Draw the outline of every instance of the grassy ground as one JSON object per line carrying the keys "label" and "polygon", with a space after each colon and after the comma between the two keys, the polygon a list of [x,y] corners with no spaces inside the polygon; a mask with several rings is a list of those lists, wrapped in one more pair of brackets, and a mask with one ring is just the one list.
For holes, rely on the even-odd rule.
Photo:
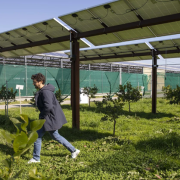
{"label": "grassy ground", "polygon": [[[158,98],[157,103],[157,114],[151,114],[151,99],[143,99],[136,103],[132,103],[131,108],[131,112],[128,112],[128,104],[125,105],[123,115],[117,120],[116,131],[116,137],[112,137],[113,127],[113,123],[108,121],[106,122],[99,122],[102,115],[96,112],[95,104],[91,103],[92,107],[90,108],[86,105],[81,105],[80,118],[80,124],[81,130],[79,131],[72,128],[71,107],[68,105],[62,105],[63,110],[68,121],[68,123],[58,132],[73,144],[77,148],[81,150],[81,152],[77,159],[74,160],[70,158],[70,153],[65,148],[54,141],[52,141],[48,133],[44,135],[41,154],[41,163],[28,165],[27,162],[32,156],[33,147],[25,154],[22,157],[19,163],[15,168],[15,172],[22,168],[24,169],[24,173],[22,174],[20,179],[26,180],[27,178],[28,171],[35,166],[47,176],[51,174],[55,177],[59,177],[63,180],[72,179],[86,179],[90,180],[111,179],[133,180],[142,179],[146,179],[150,180],[155,179],[180,179],[180,117],[179,105],[168,105],[165,99]],[[4,139],[0,137],[0,161],[13,154],[12,149],[6,143]],[[4,115],[4,110],[0,110],[0,129],[6,129],[7,131],[14,132],[15,130],[12,125]],[[38,112],[36,112],[34,108],[22,108],[23,114],[29,115],[30,119],[38,119]],[[14,117],[18,117],[19,109],[10,109],[9,112],[10,116]],[[0,168],[3,168],[2,164],[0,164]]]}
{"label": "grassy ground", "polygon": [[[20,104],[20,101],[12,101],[14,102],[10,102],[9,105],[18,104]],[[21,104],[30,104],[30,101],[21,101]],[[5,102],[1,102],[0,105],[5,105]]]}

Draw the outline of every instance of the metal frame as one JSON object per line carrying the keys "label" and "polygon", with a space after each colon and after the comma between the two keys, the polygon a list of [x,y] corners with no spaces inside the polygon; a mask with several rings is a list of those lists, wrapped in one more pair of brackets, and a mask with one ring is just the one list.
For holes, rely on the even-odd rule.
{"label": "metal frame", "polygon": [[153,48],[152,53],[152,113],[156,113],[156,108],[157,92],[157,59],[155,50]]}
{"label": "metal frame", "polygon": [[[175,14],[161,17],[144,20],[136,21],[138,22],[128,23],[126,24],[103,28],[85,32],[79,33],[75,33],[77,32],[73,31],[73,37],[72,56],[71,58],[72,62],[72,85],[71,89],[72,95],[71,99],[72,103],[72,115],[73,127],[79,129],[79,46],[78,39],[110,33],[132,29],[140,28],[155,25],[172,22],[179,21],[180,19],[180,13]],[[14,50],[43,45],[54,43],[57,43],[65,41],[69,41],[69,36],[66,36],[62,37],[54,38],[50,39],[36,42],[32,42],[20,45],[14,45],[10,47],[5,47],[7,48],[0,47],[0,52],[12,51]],[[156,82],[155,80],[157,71],[157,67],[154,67],[154,65],[157,65],[156,53],[160,53],[163,54],[161,52],[157,52],[155,53],[153,49],[153,80],[154,78],[153,85],[153,97],[156,97]],[[138,53],[136,54],[130,55],[124,56],[126,55],[121,55],[119,56],[124,57],[141,56],[143,55]],[[152,103],[152,112],[155,113],[155,108],[154,104],[156,99],[152,99],[153,103]],[[177,50],[176,52],[172,51],[173,53],[177,53]]]}
{"label": "metal frame", "polygon": [[72,53],[71,62],[72,60],[71,67],[71,97],[72,115],[72,119],[73,119],[72,123],[72,127],[75,128],[79,129],[80,127],[79,111],[80,107],[79,102],[80,99],[79,94],[80,83],[79,80],[79,49],[79,42],[73,36],[72,41]]}
{"label": "metal frame", "polygon": [[[80,58],[80,61],[89,61],[93,60],[93,61],[105,59],[113,59],[120,58],[131,57],[146,56],[151,56],[152,54],[151,50],[148,51],[150,52],[146,52],[136,53],[134,52],[130,54],[130,53],[119,55],[103,56],[91,57],[87,58],[89,57],[87,55],[86,58]],[[155,53],[156,55],[163,54],[169,54],[180,53],[180,49],[172,50],[160,50],[156,49]]]}

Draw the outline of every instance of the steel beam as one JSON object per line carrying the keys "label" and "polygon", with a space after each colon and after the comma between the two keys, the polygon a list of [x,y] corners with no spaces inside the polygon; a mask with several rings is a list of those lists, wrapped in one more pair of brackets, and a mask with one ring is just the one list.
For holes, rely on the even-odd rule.
{"label": "steel beam", "polygon": [[152,113],[156,114],[154,113],[156,113],[156,109],[157,93],[157,61],[156,52],[153,48],[152,53]]}
{"label": "steel beam", "polygon": [[71,66],[71,97],[72,115],[72,127],[78,129],[80,129],[80,120],[79,113],[80,109],[79,100],[80,102],[79,91],[80,86],[79,79],[79,41],[78,43],[77,39],[72,38],[72,49]]}
{"label": "steel beam", "polygon": [[141,21],[138,21],[130,23],[120,25],[109,27],[99,29],[85,32],[79,33],[78,32],[76,38],[84,38],[92,36],[105,34],[110,33],[121,31],[132,29],[140,28],[149,26],[161,24],[166,23],[178,21],[180,20],[180,13],[175,14],[166,16],[165,16],[149,19]]}
{"label": "steel beam", "polygon": [[27,58],[28,57],[24,56],[25,70],[25,78],[26,92],[26,97],[27,95]]}
{"label": "steel beam", "polygon": [[99,57],[97,54],[98,57],[80,58],[80,61],[88,61],[93,60],[94,62],[94,60],[109,59],[114,59],[119,58],[130,57],[145,56],[149,56],[147,55],[151,56],[152,52],[151,54],[151,51],[144,53],[137,53],[131,54],[133,53],[129,54],[128,53],[126,54],[118,55],[104,56]]}
{"label": "steel beam", "polygon": [[70,35],[56,38],[54,38],[46,40],[38,41],[36,42],[28,43],[20,45],[13,46],[0,49],[0,52],[4,52],[9,51],[21,49],[32,47],[45,45],[55,43],[67,41],[69,41],[69,36]]}
{"label": "steel beam", "polygon": [[[97,54],[97,57],[89,57],[89,59],[87,55],[86,58],[80,58],[80,61],[88,61],[93,60],[93,61],[97,60],[106,59],[113,59],[120,58],[131,57],[146,56],[151,56],[152,54],[151,50],[150,52],[140,53],[135,53],[131,54],[133,53],[130,54],[126,53],[128,54],[116,55],[107,56],[103,55],[105,56],[100,56],[100,58]],[[156,55],[161,54],[167,54],[180,53],[180,50],[176,49],[177,50],[170,50],[164,51],[156,49],[158,50],[156,51],[155,52]]]}

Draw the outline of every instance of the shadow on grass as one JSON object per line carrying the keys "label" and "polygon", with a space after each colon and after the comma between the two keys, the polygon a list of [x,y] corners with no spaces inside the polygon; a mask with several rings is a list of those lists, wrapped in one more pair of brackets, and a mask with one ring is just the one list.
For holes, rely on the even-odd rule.
{"label": "shadow on grass", "polygon": [[[180,162],[177,161],[180,160],[179,152],[180,148],[180,136],[172,133],[173,134],[167,134],[160,137],[150,139],[141,141],[136,144],[131,142],[119,145],[114,149],[108,153],[102,151],[98,153],[101,156],[96,156],[97,153],[93,154],[89,154],[90,158],[85,161],[89,161],[92,163],[87,167],[83,167],[80,169],[75,171],[75,173],[86,172],[86,173],[90,172],[95,175],[97,172],[108,172],[108,174],[116,175],[123,174],[125,179],[132,174],[129,172],[139,172],[140,176],[147,179],[146,172],[151,173],[152,177],[155,175],[153,174],[158,172],[156,171],[162,171],[167,176],[166,171],[178,171],[180,168]],[[148,179],[156,179],[155,177]]]}
{"label": "shadow on grass", "polygon": [[149,119],[160,118],[166,117],[171,118],[169,117],[174,117],[175,115],[171,113],[167,114],[168,113],[158,113],[154,114],[150,112],[149,113],[136,111],[131,112],[123,110],[123,115],[129,116],[127,115],[131,116],[135,116],[135,115],[141,118]]}
{"label": "shadow on grass", "polygon": [[[21,104],[21,108],[22,107],[36,107],[30,104]],[[19,106],[20,108],[20,105],[17,104],[13,105],[12,103],[13,106],[18,108]]]}
{"label": "shadow on grass", "polygon": [[[180,150],[180,135],[174,132],[170,132],[167,130],[161,130],[164,132],[158,132],[161,134],[157,136],[159,137],[148,138],[148,137],[141,140],[135,145],[136,148],[142,151],[147,151],[147,149],[156,150],[162,151],[168,153],[174,151],[178,151]],[[179,151],[178,153],[179,156]]]}
{"label": "shadow on grass", "polygon": [[[150,112],[149,113],[145,112],[133,111],[130,112],[126,110],[123,110],[122,113],[123,115],[128,116],[135,116],[135,115],[141,118],[151,119],[158,118],[168,117],[168,118],[176,116],[174,114],[170,113],[169,114],[165,113],[157,112],[159,113],[154,114]],[[100,113],[95,106],[89,107],[87,106],[89,105],[80,105],[80,112],[88,111],[91,112],[96,113]],[[71,106],[69,105],[62,105],[62,108],[65,109],[71,110]]]}
{"label": "shadow on grass", "polygon": [[12,122],[10,121],[9,117],[8,117],[5,115],[0,114],[0,128],[8,131],[12,133],[17,131],[16,130],[16,129]]}
{"label": "shadow on grass", "polygon": [[[113,135],[110,133],[101,133],[94,130],[79,130],[71,128],[64,126],[59,130],[59,134],[69,141],[73,142],[74,141],[82,141],[80,140],[94,141],[98,139],[104,138],[105,137]],[[46,132],[46,134],[42,137],[46,140],[50,140],[52,139],[50,135]]]}
{"label": "shadow on grass", "polygon": [[0,144],[0,151],[4,153],[6,153],[6,155],[13,155],[14,153],[14,152],[13,148],[9,147],[8,145]]}

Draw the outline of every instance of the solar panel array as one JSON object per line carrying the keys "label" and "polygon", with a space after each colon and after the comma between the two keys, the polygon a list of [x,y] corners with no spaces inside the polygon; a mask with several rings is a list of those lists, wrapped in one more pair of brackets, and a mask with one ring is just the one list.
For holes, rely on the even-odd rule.
{"label": "solar panel array", "polygon": [[141,28],[141,23],[145,20],[154,18],[163,17],[175,14],[180,13],[180,5],[179,1],[173,1],[169,0],[165,1],[135,0],[121,0],[117,1],[91,8],[81,11],[62,16],[58,17],[63,21],[74,29],[81,33],[84,32],[95,30],[102,28],[112,27],[118,25],[124,25],[129,23],[138,22],[139,20],[139,25],[137,28],[111,33],[89,37],[86,38],[95,45],[101,45],[120,42],[125,41],[139,39],[148,38],[160,36],[180,33],[180,21],[172,22],[161,24],[154,25]]}
{"label": "solar panel array", "polygon": [[[157,0],[119,0],[95,7],[61,16],[59,18],[83,36],[82,34],[98,30],[103,31],[93,35],[84,35],[89,41],[95,45],[99,45],[108,44],[131,40],[147,38],[180,33],[180,1],[170,0],[163,1]],[[49,20],[27,26],[0,34],[0,56],[11,57],[15,57],[56,51],[69,50],[69,31],[65,28],[55,19]],[[134,57],[134,52],[149,52],[149,51],[145,44],[137,45],[138,46],[133,45],[120,47],[108,48],[83,52],[80,53],[80,59],[88,57],[95,57],[108,56],[109,53],[115,57],[104,60],[99,59],[96,62],[128,61],[150,59],[151,55],[145,56]],[[123,26],[122,30],[106,33],[106,29],[115,27],[116,26]],[[175,44],[179,45],[179,40],[174,40],[170,42],[174,45],[168,49],[172,49],[178,48]],[[122,55],[128,53],[133,55],[128,57],[117,58],[117,55]],[[175,57],[180,56],[176,52],[168,55],[165,57]],[[87,47],[85,43],[80,40],[80,48]],[[160,44],[159,46],[163,51],[167,49],[166,45]],[[149,21],[151,25],[142,25],[143,23]],[[84,61],[81,63],[91,63],[95,61]],[[159,19],[163,21],[159,21],[154,22],[154,19]],[[132,26],[133,23],[137,23],[135,27]]]}
{"label": "solar panel array", "polygon": [[[52,20],[49,20],[34,24],[17,29],[6,32],[0,34],[0,49],[14,46],[15,47],[19,45],[28,44],[45,40],[49,40],[53,38],[56,38],[65,36],[69,36],[69,31],[62,26],[59,22],[54,19],[50,19]],[[69,49],[70,44],[68,40],[63,42],[44,45],[40,45],[32,47],[25,48],[9,51],[4,52],[0,52],[0,56],[11,57],[15,57],[29,55],[43,53],[51,52],[56,51],[65,50]],[[80,47],[89,47],[82,41],[80,41]]]}
{"label": "solar panel array", "polygon": [[[80,62],[83,64],[100,63],[117,62],[130,61],[139,60],[143,60],[152,59],[152,56],[149,55],[145,56],[134,56],[135,53],[144,53],[149,52],[147,53],[151,54],[151,51],[145,43],[142,43],[138,44],[128,45],[122,46],[118,46],[103,48],[96,48],[88,50],[81,50],[80,53]],[[125,57],[119,58],[118,55],[129,55],[129,57]],[[69,55],[70,55],[70,53],[66,53]],[[92,58],[95,60],[90,60]]]}

